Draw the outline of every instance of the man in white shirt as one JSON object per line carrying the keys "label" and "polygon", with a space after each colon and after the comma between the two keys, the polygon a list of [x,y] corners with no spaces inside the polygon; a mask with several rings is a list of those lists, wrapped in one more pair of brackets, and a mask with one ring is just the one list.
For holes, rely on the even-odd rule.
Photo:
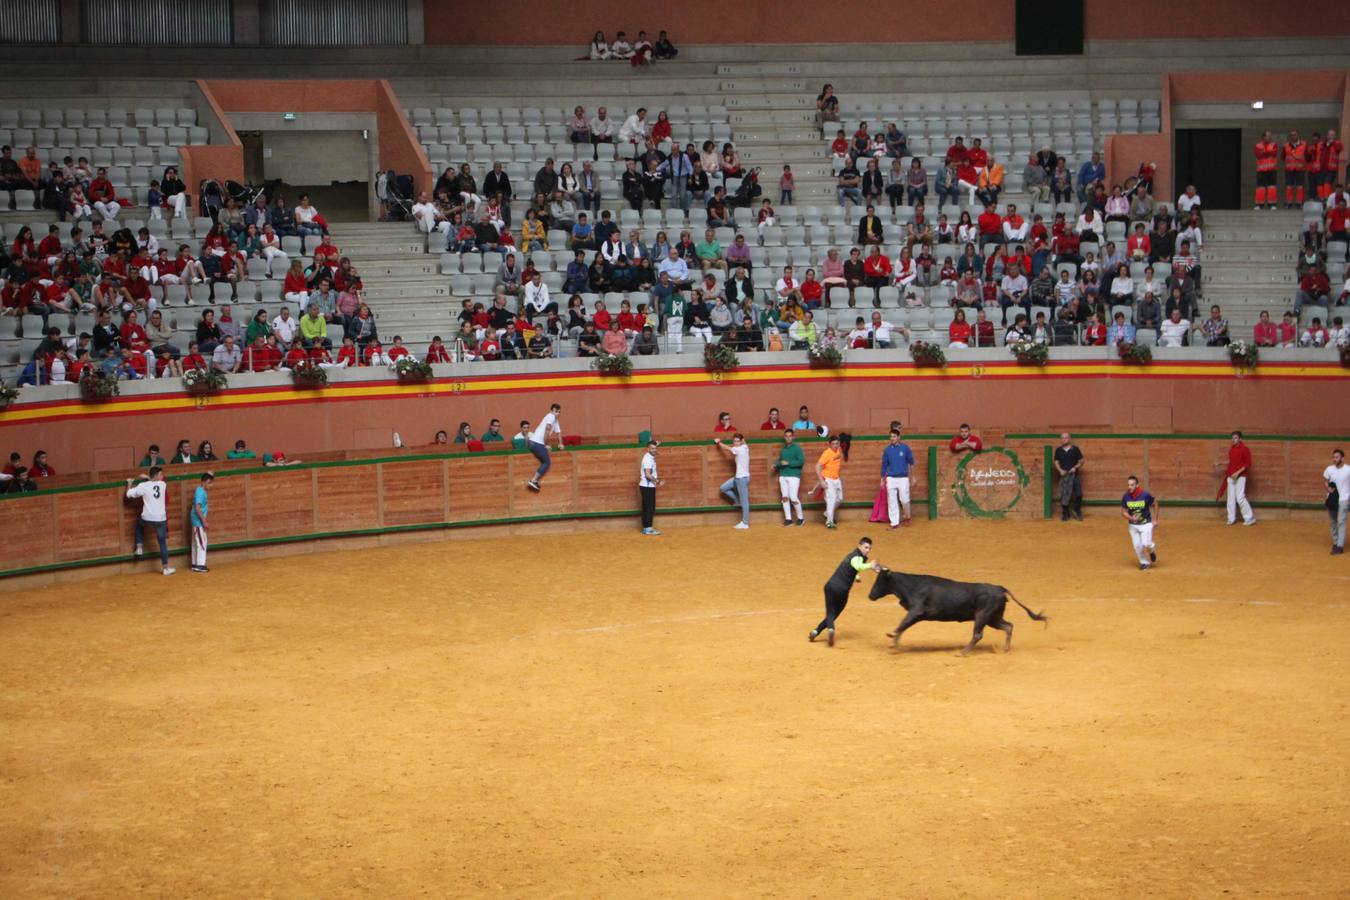
{"label": "man in white shirt", "polygon": [[[888,349],[892,347],[892,334],[896,329],[895,325],[883,320],[879,312],[873,312],[869,329],[869,334],[875,347]],[[902,333],[906,330],[900,329]]]}
{"label": "man in white shirt", "polygon": [[541,274],[536,271],[525,288],[524,293],[527,314],[531,319],[535,316],[557,311],[557,305],[550,300],[549,289],[547,285],[542,282]]}
{"label": "man in white shirt", "polygon": [[641,459],[639,484],[641,500],[642,535],[655,536],[661,533],[653,527],[656,504],[656,489],[662,483],[657,470],[656,457],[660,442],[653,439],[648,442],[646,451]]}
{"label": "man in white shirt", "polygon": [[534,476],[526,483],[529,488],[537,492],[541,490],[540,481],[551,467],[551,459],[548,448],[549,435],[556,435],[556,447],[560,452],[563,448],[561,426],[558,418],[561,408],[560,404],[554,403],[548,412],[529,435],[527,446],[531,453],[539,460],[540,464]]}
{"label": "man in white shirt", "polygon": [[1005,274],[1001,280],[999,294],[999,302],[1004,312],[1004,318],[1006,322],[1006,312],[1009,307],[1020,306],[1029,314],[1030,310],[1029,303],[1025,302],[1029,285],[1026,278],[1018,268],[1015,275]]}
{"label": "man in white shirt", "polygon": [[1347,515],[1350,511],[1350,466],[1344,465],[1344,452],[1338,448],[1332,452],[1332,464],[1325,469],[1322,476],[1328,490],[1327,507],[1331,521],[1332,555],[1342,555],[1344,548],[1346,535]]}
{"label": "man in white shirt", "polygon": [[639,107],[623,124],[619,133],[620,142],[633,145],[632,158],[636,159],[644,151],[648,129],[645,121],[646,113],[645,107]]}
{"label": "man in white shirt", "polygon": [[688,266],[686,262],[679,254],[678,250],[672,247],[669,251],[666,259],[662,260],[657,268],[658,276],[663,273],[669,275],[669,281],[679,286],[686,286],[690,283]]}
{"label": "man in white shirt", "polygon": [[291,316],[289,307],[281,306],[278,315],[272,320],[272,329],[282,350],[288,350],[298,335],[298,320]]}
{"label": "man in white shirt", "polygon": [[720,485],[720,493],[728,498],[733,503],[739,503],[741,510],[741,520],[733,527],[740,530],[749,529],[749,511],[750,449],[740,433],[735,433],[730,444],[723,444],[721,437],[714,440],[715,445],[727,453],[732,458],[735,467],[733,476]]}
{"label": "man in white shirt", "polygon": [[142,511],[134,526],[134,554],[138,559],[144,555],[142,534],[144,528],[153,528],[159,549],[163,575],[168,576],[174,574],[175,570],[169,566],[166,504],[167,486],[163,479],[161,467],[153,466],[148,471],[147,479],[138,484],[132,479],[127,479],[126,498],[142,500]]}
{"label": "man in white shirt", "polygon": [[424,234],[433,232],[448,233],[451,224],[439,212],[435,204],[431,202],[428,194],[424,191],[418,194],[417,201],[412,207],[412,213],[419,228]]}
{"label": "man in white shirt", "polygon": [[597,115],[589,120],[591,134],[590,139],[594,149],[594,158],[598,160],[598,143],[604,143],[614,144],[616,132],[615,121],[608,117],[606,107],[601,106],[597,110]]}
{"label": "man in white shirt", "polygon": [[1184,346],[1185,339],[1191,329],[1189,320],[1182,318],[1180,309],[1173,309],[1170,318],[1164,321],[1159,328],[1159,345],[1166,347],[1179,347]]}

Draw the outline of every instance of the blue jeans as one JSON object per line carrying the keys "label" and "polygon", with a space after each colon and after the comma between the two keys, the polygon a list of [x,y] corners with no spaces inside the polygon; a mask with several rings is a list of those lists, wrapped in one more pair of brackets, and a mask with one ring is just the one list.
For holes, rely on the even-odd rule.
{"label": "blue jeans", "polygon": [[719,491],[733,503],[739,503],[742,514],[741,522],[748,524],[750,508],[749,495],[749,477],[733,477],[724,482],[720,487]]}
{"label": "blue jeans", "polygon": [[687,213],[691,203],[692,195],[687,189],[688,176],[681,175],[673,178],[671,182],[671,199],[673,203],[679,206]]}
{"label": "blue jeans", "polygon": [[143,528],[153,528],[157,542],[163,569],[168,567],[169,559],[167,529],[167,521],[154,522],[138,517],[134,526],[133,538],[135,546],[139,547],[143,546]]}
{"label": "blue jeans", "polygon": [[539,460],[540,464],[533,478],[536,483],[548,472],[551,466],[551,459],[549,451],[545,444],[533,441],[528,441],[528,448],[533,455]]}
{"label": "blue jeans", "polygon": [[851,200],[855,206],[863,204],[861,189],[857,187],[837,187],[838,201],[840,206],[844,206],[846,199]]}

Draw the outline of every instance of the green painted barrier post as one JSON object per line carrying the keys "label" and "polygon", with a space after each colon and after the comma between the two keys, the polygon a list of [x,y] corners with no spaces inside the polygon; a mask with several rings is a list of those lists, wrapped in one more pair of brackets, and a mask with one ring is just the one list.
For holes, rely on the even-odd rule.
{"label": "green painted barrier post", "polygon": [[1053,476],[1054,470],[1053,449],[1052,445],[1044,445],[1044,482],[1043,515],[1044,519],[1051,519],[1053,515],[1053,493],[1054,483]]}
{"label": "green painted barrier post", "polygon": [[936,445],[930,445],[927,451],[928,473],[928,516],[930,521],[937,519],[939,498],[938,491],[938,457]]}

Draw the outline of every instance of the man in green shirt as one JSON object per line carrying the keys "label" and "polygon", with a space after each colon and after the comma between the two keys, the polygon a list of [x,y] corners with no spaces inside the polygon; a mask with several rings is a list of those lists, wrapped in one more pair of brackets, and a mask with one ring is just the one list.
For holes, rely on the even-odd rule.
{"label": "man in green shirt", "polygon": [[230,460],[243,459],[256,459],[256,454],[247,447],[245,441],[241,439],[236,441],[233,449],[227,452],[226,458]]}
{"label": "man in green shirt", "polygon": [[500,419],[493,418],[490,422],[488,430],[484,432],[480,439],[483,443],[498,442],[504,442],[504,438],[500,431]]}
{"label": "man in green shirt", "polygon": [[813,320],[813,313],[808,309],[800,320],[793,322],[789,330],[789,337],[793,349],[806,349],[817,344],[819,340],[818,330]]}
{"label": "man in green shirt", "polygon": [[716,269],[727,270],[727,265],[722,256],[723,252],[712,228],[707,228],[705,232],[704,240],[695,245],[695,253],[701,268],[705,270]]}
{"label": "man in green shirt", "polygon": [[799,495],[801,471],[804,465],[804,455],[801,447],[796,444],[793,431],[789,429],[783,432],[783,443],[775,468],[777,472],[785,520],[784,527],[792,526],[794,509],[796,525],[800,527],[805,524]]}
{"label": "man in green shirt", "polygon": [[312,348],[316,343],[321,345],[326,349],[331,349],[331,343],[327,337],[327,321],[321,316],[318,305],[310,302],[306,315],[301,318],[299,328],[303,346],[307,349]]}
{"label": "man in green shirt", "polygon": [[[682,352],[682,341],[684,329],[684,317],[687,309],[688,301],[681,292],[675,290],[666,297],[663,304],[663,310],[669,347],[676,353]],[[663,282],[668,280],[663,273]]]}
{"label": "man in green shirt", "polygon": [[166,464],[163,457],[160,454],[160,448],[156,444],[152,444],[147,448],[147,452],[140,462],[139,467],[143,469],[147,469],[152,466],[164,467]]}

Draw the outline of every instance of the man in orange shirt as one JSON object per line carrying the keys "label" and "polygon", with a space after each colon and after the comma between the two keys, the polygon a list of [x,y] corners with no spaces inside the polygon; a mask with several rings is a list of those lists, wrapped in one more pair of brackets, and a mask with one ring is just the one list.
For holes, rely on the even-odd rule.
{"label": "man in orange shirt", "polygon": [[1339,181],[1342,155],[1344,148],[1342,142],[1338,140],[1334,129],[1329,129],[1321,146],[1320,173],[1319,183],[1317,187],[1317,198],[1324,202],[1331,195],[1334,184]]}
{"label": "man in orange shirt", "polygon": [[37,150],[35,146],[30,146],[26,149],[24,157],[19,160],[18,164],[25,177],[32,183],[34,191],[38,189],[42,180],[43,168],[41,160],[37,156]]}
{"label": "man in orange shirt", "polygon": [[1304,202],[1306,191],[1306,164],[1307,144],[1299,138],[1297,131],[1291,131],[1282,149],[1285,167],[1285,208],[1291,208]]}
{"label": "man in orange shirt", "polygon": [[823,487],[826,506],[826,528],[835,529],[835,511],[843,499],[843,489],[841,477],[841,469],[843,459],[839,436],[830,436],[828,448],[822,452],[816,464],[817,484],[811,493]]}
{"label": "man in orange shirt", "polygon": [[1277,198],[1277,162],[1279,150],[1278,145],[1273,141],[1270,131],[1265,131],[1254,147],[1256,162],[1256,177],[1255,202],[1257,210],[1268,204],[1270,209],[1276,208]]}

